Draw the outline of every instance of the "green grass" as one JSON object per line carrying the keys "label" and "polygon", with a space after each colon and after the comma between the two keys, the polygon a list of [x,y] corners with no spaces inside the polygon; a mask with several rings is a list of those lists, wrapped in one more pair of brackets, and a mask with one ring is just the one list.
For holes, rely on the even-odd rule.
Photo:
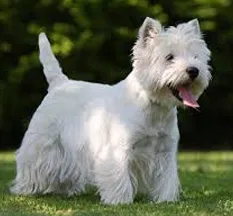
{"label": "green grass", "polygon": [[108,206],[100,204],[98,195],[91,191],[84,195],[68,198],[60,196],[31,196],[27,197],[17,196],[13,196],[9,194],[7,186],[9,182],[15,176],[15,170],[14,155],[11,153],[0,153],[0,216],[45,216],[49,215],[54,216],[70,216],[74,215],[91,216],[98,216],[102,215],[107,216],[115,215],[120,216],[147,216],[151,215],[158,216],[165,215],[169,216],[178,215],[192,216],[190,215],[202,216],[217,215],[215,216],[233,215],[233,153],[227,152],[217,152],[213,153],[179,153],[179,172],[183,190],[183,194],[181,200],[176,203],[169,203],[155,204],[148,201],[143,197],[139,197],[135,200],[134,204],[128,205]]}

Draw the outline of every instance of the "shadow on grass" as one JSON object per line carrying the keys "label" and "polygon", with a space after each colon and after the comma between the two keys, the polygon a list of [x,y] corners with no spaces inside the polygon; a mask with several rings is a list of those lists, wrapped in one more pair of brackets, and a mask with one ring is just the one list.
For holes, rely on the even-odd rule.
{"label": "shadow on grass", "polygon": [[3,193],[7,193],[9,190],[9,186],[11,182],[15,175],[15,164],[13,160],[9,161],[6,161],[0,160],[0,193],[5,192]]}

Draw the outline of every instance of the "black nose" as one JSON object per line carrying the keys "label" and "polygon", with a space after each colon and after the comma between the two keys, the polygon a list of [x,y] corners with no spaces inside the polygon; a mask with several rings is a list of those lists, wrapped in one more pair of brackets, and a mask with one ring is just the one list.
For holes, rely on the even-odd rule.
{"label": "black nose", "polygon": [[188,67],[186,70],[186,71],[189,75],[189,76],[193,81],[196,77],[197,79],[198,73],[199,75],[199,70],[195,67]]}

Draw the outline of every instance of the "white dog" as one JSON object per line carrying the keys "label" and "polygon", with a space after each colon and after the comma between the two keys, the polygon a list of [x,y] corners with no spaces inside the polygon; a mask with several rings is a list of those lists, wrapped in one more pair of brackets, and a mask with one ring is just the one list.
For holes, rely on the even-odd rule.
{"label": "white dog", "polygon": [[133,49],[133,70],[126,79],[112,86],[71,80],[65,76],[52,52],[49,42],[43,32],[39,37],[40,58],[49,86],[48,93],[34,114],[17,155],[17,176],[10,191],[16,194],[34,194],[57,193],[71,195],[83,192],[87,184],[96,186],[103,202],[108,204],[131,203],[137,192],[146,193],[154,202],[169,201],[176,201],[179,196],[179,181],[177,171],[177,161],[176,157],[179,134],[177,123],[177,106],[189,106],[194,108],[198,107],[197,99],[208,85],[211,77],[208,64],[210,53],[202,37],[197,19],[176,26],[164,29],[158,21],[147,17],[139,31],[138,39]]}

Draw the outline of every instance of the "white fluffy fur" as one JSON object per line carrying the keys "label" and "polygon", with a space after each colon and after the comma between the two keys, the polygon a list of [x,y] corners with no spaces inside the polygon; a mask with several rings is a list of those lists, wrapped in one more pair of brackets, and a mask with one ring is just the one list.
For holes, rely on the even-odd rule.
{"label": "white fluffy fur", "polygon": [[[187,82],[189,78],[185,70],[190,65],[199,68],[200,74],[190,87],[197,98],[208,85],[211,76],[208,70],[208,63],[210,52],[201,36],[199,25],[197,20],[164,29],[159,22],[147,17],[139,31],[138,39],[133,49],[133,70],[126,79],[113,86],[70,80],[63,74],[58,62],[53,54],[45,34],[40,34],[39,38],[40,58],[49,86],[48,93],[34,114],[23,139],[21,147],[17,152],[17,175],[11,189],[12,193],[25,195],[32,194],[59,193],[70,195],[77,194],[84,191],[86,185],[91,184],[96,186],[103,202],[111,204],[126,203],[132,203],[137,192],[145,193],[153,200],[157,202],[166,201],[176,201],[179,196],[179,183],[176,158],[179,135],[177,123],[177,106],[181,104],[172,94],[167,85],[175,86]],[[173,63],[166,63],[165,56],[172,52],[175,57]]]}

